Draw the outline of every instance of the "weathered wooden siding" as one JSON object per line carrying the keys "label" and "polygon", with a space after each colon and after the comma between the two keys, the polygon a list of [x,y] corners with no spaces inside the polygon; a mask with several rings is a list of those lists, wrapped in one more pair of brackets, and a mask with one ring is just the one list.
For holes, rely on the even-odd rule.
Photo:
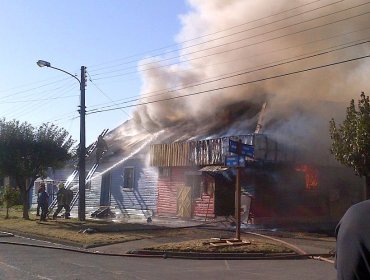
{"label": "weathered wooden siding", "polygon": [[204,140],[198,141],[178,142],[167,144],[158,144],[150,146],[150,164],[153,166],[165,167],[186,166],[225,165],[225,156],[231,154],[229,151],[229,140],[240,140],[242,143],[254,146],[254,160],[274,162],[290,162],[295,160],[295,154],[285,146],[276,144],[277,142],[262,134],[252,134],[248,135],[243,135]]}
{"label": "weathered wooden siding", "polygon": [[[127,214],[129,210],[149,210],[154,213],[156,209],[157,193],[157,172],[156,168],[149,167],[145,167],[141,159],[131,159],[126,161],[122,164],[110,171],[111,173],[111,207],[115,209],[117,214],[118,211],[123,214]],[[132,190],[123,188],[123,173],[125,167],[134,167],[134,187]]]}
{"label": "weathered wooden siding", "polygon": [[169,216],[177,216],[177,195],[178,187],[184,185],[185,177],[184,172],[188,169],[179,167],[180,168],[171,168],[171,177],[159,177],[157,186],[158,188],[158,192],[157,213],[158,215]]}
{"label": "weathered wooden siding", "polygon": [[90,184],[88,189],[86,189],[85,195],[85,199],[86,211],[87,217],[90,217],[91,213],[92,213],[99,208],[100,204],[100,196],[101,188],[102,176],[99,176],[99,172],[96,172],[93,177]]}
{"label": "weathered wooden siding", "polygon": [[223,149],[224,143],[223,139],[211,139],[209,140],[199,141],[183,142],[179,142],[168,144],[162,144],[152,145],[150,148],[151,162],[149,163],[153,166],[164,166],[168,167],[173,166],[191,166],[213,164],[219,164],[223,163]]}
{"label": "weathered wooden siding", "polygon": [[[86,218],[90,218],[91,213],[92,213],[99,208],[100,196],[100,194],[101,176],[99,176],[100,172],[95,172],[95,173],[92,180],[91,179],[91,183],[87,184],[88,187],[85,190],[85,208]],[[75,196],[78,191],[79,186],[78,185],[78,176],[76,176],[76,178],[73,183],[71,187]],[[71,215],[74,217],[78,217],[78,199],[76,203],[73,207],[71,211]]]}

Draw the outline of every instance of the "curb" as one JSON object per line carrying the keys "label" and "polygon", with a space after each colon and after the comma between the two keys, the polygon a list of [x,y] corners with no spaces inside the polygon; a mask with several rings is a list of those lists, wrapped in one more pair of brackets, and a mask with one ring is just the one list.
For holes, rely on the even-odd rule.
{"label": "curb", "polygon": [[40,245],[24,243],[14,242],[0,241],[0,244],[15,245],[50,249],[67,251],[86,254],[91,254],[105,256],[127,257],[154,258],[173,258],[182,259],[205,260],[276,260],[309,259],[313,259],[324,260],[325,257],[330,257],[333,255],[317,255],[313,254],[301,255],[293,253],[291,254],[262,254],[257,253],[253,254],[231,253],[205,253],[183,252],[175,252],[153,251],[140,250],[136,251],[132,251],[128,253],[124,254],[120,254],[106,253],[97,251],[93,251],[76,248],[59,247],[55,246]]}
{"label": "curb", "polygon": [[0,232],[0,237],[14,237],[14,234],[6,232]]}
{"label": "curb", "polygon": [[300,255],[295,253],[279,254],[250,253],[212,253],[190,252],[174,252],[166,251],[144,250],[134,250],[129,252],[126,254],[133,255],[148,256],[166,258],[190,259],[207,260],[269,260],[273,260],[282,259],[280,260],[289,259],[307,259],[310,257],[306,255]]}

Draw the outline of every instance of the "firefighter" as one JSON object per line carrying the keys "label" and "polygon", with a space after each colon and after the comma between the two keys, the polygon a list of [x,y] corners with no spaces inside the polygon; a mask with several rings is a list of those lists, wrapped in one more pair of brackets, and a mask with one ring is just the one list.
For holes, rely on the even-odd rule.
{"label": "firefighter", "polygon": [[39,189],[38,206],[40,206],[41,210],[40,222],[41,221],[46,221],[46,219],[48,211],[48,201],[49,197],[45,189],[45,184],[41,184]]}
{"label": "firefighter", "polygon": [[64,184],[62,183],[61,182],[58,186],[59,189],[57,193],[57,208],[53,215],[53,219],[56,219],[60,211],[64,208],[65,210],[65,218],[68,219],[70,218],[70,203],[72,199],[70,197],[70,191],[72,190],[66,190]]}
{"label": "firefighter", "polygon": [[42,182],[39,187],[37,195],[37,201],[36,216],[40,216],[40,212],[41,206],[40,201],[40,197],[42,190],[43,187],[45,190],[45,184],[46,183]]}
{"label": "firefighter", "polygon": [[108,149],[107,142],[106,144],[105,140],[104,140],[102,135],[99,135],[97,142],[96,149],[96,164],[99,164],[99,162],[103,155]]}

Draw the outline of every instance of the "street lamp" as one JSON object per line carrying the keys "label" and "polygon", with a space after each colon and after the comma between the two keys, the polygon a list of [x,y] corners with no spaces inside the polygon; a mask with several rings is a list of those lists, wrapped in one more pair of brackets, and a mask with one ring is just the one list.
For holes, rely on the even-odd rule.
{"label": "street lamp", "polygon": [[54,69],[60,71],[69,75],[74,78],[79,82],[80,86],[80,111],[79,109],[80,117],[80,132],[79,157],[79,163],[78,167],[79,171],[79,193],[78,216],[79,221],[85,221],[85,175],[86,171],[85,166],[86,143],[85,128],[85,118],[86,112],[85,101],[86,67],[81,65],[81,79],[79,79],[74,75],[62,69],[55,67],[51,66],[50,62],[42,60],[38,60],[36,64],[40,67],[46,67]]}

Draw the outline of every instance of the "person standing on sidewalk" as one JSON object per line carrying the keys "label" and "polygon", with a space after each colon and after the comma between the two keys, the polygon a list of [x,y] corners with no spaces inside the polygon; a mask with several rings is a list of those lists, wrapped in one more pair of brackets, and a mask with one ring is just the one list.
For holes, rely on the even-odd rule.
{"label": "person standing on sidewalk", "polygon": [[40,206],[41,210],[40,222],[41,221],[46,221],[46,217],[48,212],[48,201],[49,197],[45,189],[45,184],[41,184],[39,190],[38,205]]}
{"label": "person standing on sidewalk", "polygon": [[351,206],[343,216],[336,228],[336,244],[335,267],[337,270],[337,280],[361,280],[370,279],[370,222],[368,221],[370,213],[370,200],[366,200]]}

